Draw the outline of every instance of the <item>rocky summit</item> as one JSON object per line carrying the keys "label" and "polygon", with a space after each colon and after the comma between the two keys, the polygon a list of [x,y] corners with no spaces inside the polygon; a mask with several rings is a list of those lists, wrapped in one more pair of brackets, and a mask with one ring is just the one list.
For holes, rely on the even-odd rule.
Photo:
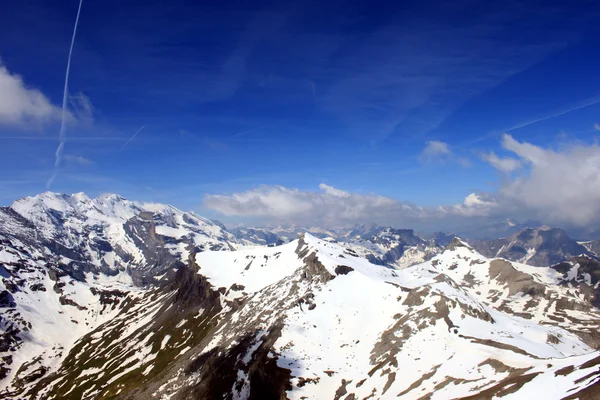
{"label": "rocky summit", "polygon": [[284,240],[271,230],[243,228],[230,233],[222,224],[166,205],[132,202],[114,194],[92,199],[83,194],[65,195],[46,193],[16,201],[11,207],[0,209],[0,398],[13,399],[489,399],[600,399],[600,263],[584,244],[567,241],[561,233],[544,227],[504,239],[493,248],[440,234],[425,240],[408,229],[380,228],[326,232],[319,236],[302,232]]}

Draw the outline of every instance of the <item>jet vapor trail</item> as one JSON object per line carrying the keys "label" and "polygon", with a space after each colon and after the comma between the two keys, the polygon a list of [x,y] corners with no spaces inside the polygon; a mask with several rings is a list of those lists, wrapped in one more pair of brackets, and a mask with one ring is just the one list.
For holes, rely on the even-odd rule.
{"label": "jet vapor trail", "polygon": [[121,151],[125,149],[127,145],[131,143],[134,139],[145,127],[145,125],[143,125],[129,140],[125,143],[121,149]]}
{"label": "jet vapor trail", "polygon": [[505,131],[508,132],[515,130],[546,120],[567,114],[596,104],[600,103],[600,99],[596,98],[596,99],[590,101],[582,104],[577,105],[571,108],[549,115],[514,126]]}
{"label": "jet vapor trail", "polygon": [[82,6],[83,0],[80,0],[75,22],[68,56],[65,78],[63,93],[61,120],[61,125],[59,135],[59,144],[55,153],[55,163],[53,173],[45,186],[49,189],[55,179],[62,159],[62,155],[66,139],[66,125],[65,120],[67,108],[68,84],[71,60],[76,34],[79,19]]}

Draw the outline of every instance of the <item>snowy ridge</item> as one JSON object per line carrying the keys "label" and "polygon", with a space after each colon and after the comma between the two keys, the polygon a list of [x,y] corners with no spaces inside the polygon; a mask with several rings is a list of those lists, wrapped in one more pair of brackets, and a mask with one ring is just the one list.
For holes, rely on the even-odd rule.
{"label": "snowy ridge", "polygon": [[48,375],[59,365],[77,340],[120,312],[124,300],[141,294],[149,283],[167,282],[177,269],[187,261],[190,254],[206,250],[230,250],[242,245],[219,225],[207,219],[163,204],[131,202],[117,195],[105,195],[92,199],[82,193],[67,195],[48,192],[15,201],[11,207],[0,209],[0,366],[1,391]]}
{"label": "snowy ridge", "polygon": [[[217,370],[209,373],[197,361],[210,365],[225,365],[236,370],[235,378],[223,386],[231,388],[227,395],[233,398],[246,398],[257,383],[256,368],[269,368],[269,360],[276,361],[278,376],[283,375],[288,384],[280,383],[288,398],[334,398],[341,393],[359,398],[419,398],[427,394],[434,399],[461,398],[492,390],[499,393],[516,384],[517,376],[526,382],[518,382],[519,390],[547,393],[550,399],[566,397],[569,391],[586,389],[598,374],[579,380],[591,372],[587,364],[598,365],[598,354],[577,334],[555,324],[544,324],[494,309],[486,297],[461,288],[442,269],[443,263],[455,259],[467,266],[481,266],[469,262],[485,260],[461,242],[428,263],[398,271],[372,264],[347,252],[344,248],[306,234],[302,239],[276,249],[247,250],[231,253],[206,253],[197,255],[196,260],[209,281],[223,288],[223,318],[205,344],[186,352],[186,360],[170,370],[155,398],[175,398],[186,393],[204,393],[202,383],[209,379],[216,386],[215,375],[226,372]],[[561,296],[570,294],[554,286],[558,281],[558,273],[547,271],[538,278]],[[597,309],[580,314],[598,326]],[[489,282],[499,292],[510,292],[502,283]],[[520,297],[506,293],[505,301],[520,301]],[[547,381],[558,382],[550,392],[546,392]],[[251,271],[259,270],[253,279]],[[208,268],[209,264],[221,266]]]}
{"label": "snowy ridge", "polygon": [[[14,207],[0,209],[0,349],[1,397],[34,399],[93,398],[142,399],[227,398],[354,399],[373,398],[430,399],[543,397],[548,399],[589,398],[599,394],[600,362],[600,263],[584,255],[550,267],[536,267],[481,255],[461,239],[454,239],[445,249],[435,242],[417,238],[412,231],[364,226],[346,237],[320,239],[306,232],[287,244],[270,247],[248,246],[247,238],[234,236],[217,223],[166,205],[133,203],[112,194],[93,199],[81,194],[69,196],[48,193],[16,202]],[[383,262],[387,254],[395,255],[394,264]]]}
{"label": "snowy ridge", "polygon": [[[72,270],[85,270],[97,273],[115,274],[124,269],[138,269],[139,276],[133,276],[136,281],[145,280],[154,274],[159,275],[164,273],[174,261],[186,262],[191,252],[208,250],[230,250],[241,246],[234,236],[215,223],[194,213],[185,212],[164,204],[132,202],[114,194],[104,195],[92,199],[83,193],[68,195],[47,192],[33,197],[29,197],[15,201],[9,210],[16,212],[35,228],[32,232],[26,233],[23,239],[48,247],[47,255],[62,255],[64,264],[72,264]],[[148,267],[158,263],[158,270]],[[0,233],[5,233],[3,228]]]}

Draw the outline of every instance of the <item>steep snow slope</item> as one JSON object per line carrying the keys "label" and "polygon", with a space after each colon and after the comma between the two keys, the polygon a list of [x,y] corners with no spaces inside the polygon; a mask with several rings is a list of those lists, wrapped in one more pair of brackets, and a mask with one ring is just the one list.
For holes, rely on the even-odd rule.
{"label": "steep snow slope", "polygon": [[132,299],[146,292],[140,287],[150,283],[168,282],[193,253],[208,250],[230,250],[242,245],[220,225],[191,213],[186,213],[168,205],[131,202],[117,195],[104,195],[92,200],[84,194],[64,195],[49,192],[15,201],[11,207],[0,208],[0,379],[3,386],[23,386],[51,373],[63,360],[75,341],[120,312],[122,303],[127,298]]}
{"label": "steep snow slope", "polygon": [[[233,324],[225,325],[208,347],[228,343],[227,333],[243,328],[260,331],[245,358],[251,358],[252,348],[257,347],[280,318],[285,319],[273,346],[274,353],[279,355],[277,366],[291,370],[292,390],[286,391],[289,398],[335,398],[338,392],[352,393],[357,397],[397,397],[415,398],[427,392],[440,399],[470,395],[484,386],[514,375],[522,368],[531,368],[531,374],[551,374],[569,363],[557,361],[558,367],[548,367],[549,360],[588,354],[590,359],[597,356],[578,336],[555,326],[545,325],[498,312],[457,286],[455,282],[431,264],[395,272],[345,254],[341,248],[306,235],[305,242],[298,243],[297,254],[308,266],[308,271],[297,270],[292,276],[264,289],[252,297]],[[231,286],[239,282],[260,287],[265,283],[206,270],[220,286]],[[461,247],[440,257],[440,261],[457,256],[463,256]],[[251,319],[258,309],[270,313],[271,317]],[[197,261],[201,264],[215,254],[198,254]],[[242,388],[248,377],[238,372],[238,383]],[[282,276],[296,267],[297,263],[279,272]],[[261,268],[276,269],[276,261],[270,267],[268,261]],[[597,327],[600,315],[591,315]],[[236,270],[246,272],[239,261]],[[544,282],[552,286],[557,282],[549,279]],[[285,316],[275,310],[285,309]],[[224,255],[231,260],[235,253]]]}
{"label": "steep snow slope", "polygon": [[[47,258],[39,250],[27,248],[15,241],[8,243],[0,237],[0,267],[3,277],[0,283],[0,361],[0,379],[4,385],[22,386],[43,376],[58,367],[77,339],[101,324],[117,315],[122,298],[140,291],[132,286],[131,277],[124,273],[111,276],[94,276],[88,272],[85,281],[76,281],[53,265],[47,263]],[[0,389],[1,398],[6,389],[3,385]]]}
{"label": "steep snow slope", "polygon": [[[103,397],[146,399],[223,398],[239,399],[252,398],[330,399],[347,398],[396,398],[413,399],[488,398],[503,395],[507,398],[533,395],[549,399],[560,399],[579,393],[595,393],[600,355],[594,333],[598,331],[600,316],[577,285],[561,286],[561,272],[484,258],[461,241],[455,240],[444,253],[425,263],[399,271],[372,264],[337,245],[306,234],[294,242],[274,248],[198,253],[190,267],[180,268],[175,283],[135,301],[133,306],[79,341],[56,373],[38,384],[48,398],[60,398],[71,390]],[[103,363],[109,363],[105,373],[97,369]],[[89,358],[87,364],[74,361]]]}
{"label": "steep snow slope", "polygon": [[[600,341],[598,304],[600,265],[593,258],[581,257],[544,269],[504,260],[487,258],[456,238],[445,250],[404,230],[382,229],[370,237],[346,238],[344,243],[320,239],[308,234],[282,246],[248,248],[246,239],[233,237],[220,224],[164,205],[133,203],[112,194],[93,199],[81,194],[69,196],[45,193],[0,210],[0,371],[3,376],[0,398],[105,398],[142,399],[154,398],[311,399],[403,398],[407,399],[494,398],[592,398],[599,394]],[[389,253],[404,256],[418,250],[409,263],[391,266],[381,262]],[[430,260],[408,267],[411,262]]]}

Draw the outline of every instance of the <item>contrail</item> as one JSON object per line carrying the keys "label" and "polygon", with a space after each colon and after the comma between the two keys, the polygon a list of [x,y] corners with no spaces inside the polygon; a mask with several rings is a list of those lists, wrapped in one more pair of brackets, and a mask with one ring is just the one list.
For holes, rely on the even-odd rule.
{"label": "contrail", "polygon": [[121,149],[121,151],[125,149],[128,144],[132,142],[135,138],[145,127],[145,125],[143,125],[129,140],[125,143]]}
{"label": "contrail", "polygon": [[557,113],[526,122],[510,128],[505,131],[508,132],[515,130],[546,120],[567,114],[577,110],[591,106],[600,103],[600,99],[596,97],[596,99],[580,105],[561,111]]}
{"label": "contrail", "polygon": [[496,137],[501,136],[499,132],[503,132],[507,133],[536,123],[557,117],[594,105],[600,103],[600,98],[597,97],[585,103],[579,103],[579,105],[574,106],[565,110],[559,112],[522,123],[518,125],[513,126],[507,129],[503,129],[499,131],[495,131],[484,135],[471,141],[463,144],[466,145],[471,145],[475,144],[492,137]]}
{"label": "contrail", "polygon": [[66,125],[65,120],[67,108],[68,88],[68,84],[71,60],[76,34],[79,19],[82,6],[83,0],[80,0],[77,13],[72,36],[68,57],[64,83],[60,131],[59,136],[59,144],[55,153],[55,163],[53,173],[46,185],[47,189],[49,189],[56,177],[62,159],[62,155],[66,139]]}

